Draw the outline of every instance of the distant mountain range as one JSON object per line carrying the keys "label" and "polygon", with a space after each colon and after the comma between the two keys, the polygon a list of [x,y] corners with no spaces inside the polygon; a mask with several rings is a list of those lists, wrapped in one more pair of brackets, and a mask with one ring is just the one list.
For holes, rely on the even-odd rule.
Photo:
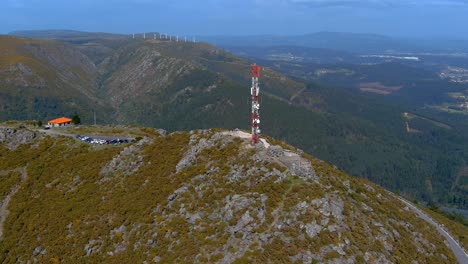
{"label": "distant mountain range", "polygon": [[105,40],[113,40],[126,39],[129,37],[124,34],[118,34],[99,32],[86,32],[70,30],[26,30],[22,31],[14,31],[7,34],[13,36],[22,37],[42,39],[57,39],[74,41],[83,40],[90,40],[94,39]]}
{"label": "distant mountain range", "polygon": [[[434,38],[427,38],[393,37],[375,34],[336,32],[319,32],[302,35],[294,35],[290,36],[272,35],[232,36],[198,36],[197,39],[211,43],[221,47],[235,47],[239,46],[258,47],[285,46],[291,46],[344,51],[361,54],[380,53],[416,53],[431,52],[436,53],[447,52],[451,53],[462,52],[468,52],[468,40],[463,38],[456,39]],[[85,32],[69,30],[25,30],[10,32],[9,35],[23,37],[45,39],[53,39],[67,41],[89,41],[94,39],[105,40],[121,40],[128,39],[129,34],[116,34],[100,32]],[[148,36],[152,35],[148,32]]]}
{"label": "distant mountain range", "polygon": [[246,36],[210,36],[202,37],[201,39],[223,47],[241,46],[256,47],[281,46],[293,46],[328,49],[346,51],[360,54],[398,52],[404,53],[413,52],[468,52],[468,40],[423,39],[400,38],[390,37],[374,34],[365,34],[334,32],[321,32],[309,34],[293,36],[260,35]]}
{"label": "distant mountain range", "polygon": [[[0,120],[23,119],[47,120],[56,117],[78,113],[85,124],[91,124],[96,111],[99,124],[133,124],[164,128],[171,131],[218,127],[249,129],[249,94],[250,82],[249,67],[253,59],[241,58],[207,43],[190,43],[138,38],[122,35],[66,31],[14,32],[21,37],[0,36]],[[416,105],[414,99],[429,93],[432,98],[456,89],[464,89],[464,86],[444,86],[449,82],[428,80],[425,72],[410,66],[401,69],[400,64],[387,64],[354,70],[360,74],[352,76],[371,83],[361,89],[391,91],[398,95],[397,100],[379,95],[367,93],[342,85],[347,79],[337,85],[321,84],[305,76],[311,66],[283,64],[269,61],[263,71],[261,82],[262,95],[261,102],[262,129],[266,134],[274,136],[336,165],[351,174],[367,178],[392,190],[401,192],[411,198],[464,208],[468,207],[466,164],[468,164],[468,128],[463,117],[447,117],[424,107],[426,98],[420,99]],[[404,73],[414,72],[416,79],[383,79],[389,71],[395,71],[393,76],[400,76],[397,70]],[[381,37],[363,35],[361,39],[370,38],[377,42],[383,41]],[[344,56],[355,56],[343,50],[339,52]],[[440,86],[451,90],[441,91]],[[417,130],[421,133],[408,133]]]}

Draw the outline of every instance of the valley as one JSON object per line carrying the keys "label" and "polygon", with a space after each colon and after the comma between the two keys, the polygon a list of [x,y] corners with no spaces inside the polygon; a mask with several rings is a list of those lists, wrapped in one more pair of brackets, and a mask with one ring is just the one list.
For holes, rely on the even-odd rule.
{"label": "valley", "polygon": [[[276,61],[257,60],[265,66],[261,85],[262,123],[265,134],[285,141],[335,165],[353,175],[368,179],[393,191],[403,193],[408,199],[460,208],[467,207],[466,182],[456,180],[459,169],[467,164],[467,129],[462,116],[446,115],[430,107],[445,102],[442,94],[455,93],[467,88],[460,84],[448,84],[430,71],[396,63],[386,63],[375,65],[336,65],[293,64]],[[2,61],[0,94],[1,120],[24,119],[48,120],[57,116],[79,114],[84,124],[91,124],[96,111],[98,124],[137,125],[162,128],[172,131],[218,127],[228,129],[248,129],[250,79],[247,71],[253,59],[238,57],[224,50],[206,43],[186,43],[125,38],[121,35],[51,32],[33,35],[44,40],[3,36],[12,48],[10,55],[0,56]],[[450,130],[422,119],[410,120],[410,128],[423,132],[407,134],[404,112],[410,112],[450,126]],[[42,84],[13,78],[26,67],[31,68],[33,80],[42,78]],[[68,65],[68,53],[75,55],[67,75],[63,74],[53,65]],[[359,83],[368,88],[392,93],[383,95],[358,91]],[[320,69],[323,74],[318,80],[315,73]],[[48,67],[34,67],[39,62]],[[21,63],[10,59],[22,58]],[[447,88],[440,92],[440,84]]]}

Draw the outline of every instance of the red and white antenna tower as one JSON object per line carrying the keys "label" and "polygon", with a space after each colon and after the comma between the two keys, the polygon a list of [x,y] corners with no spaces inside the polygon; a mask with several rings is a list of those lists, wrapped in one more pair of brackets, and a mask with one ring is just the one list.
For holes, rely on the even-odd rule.
{"label": "red and white antenna tower", "polygon": [[254,145],[258,143],[259,139],[260,130],[259,126],[260,122],[259,111],[260,106],[259,101],[259,93],[260,89],[258,80],[260,76],[260,66],[259,66],[255,64],[251,66],[252,80],[251,94],[252,100],[252,144]]}

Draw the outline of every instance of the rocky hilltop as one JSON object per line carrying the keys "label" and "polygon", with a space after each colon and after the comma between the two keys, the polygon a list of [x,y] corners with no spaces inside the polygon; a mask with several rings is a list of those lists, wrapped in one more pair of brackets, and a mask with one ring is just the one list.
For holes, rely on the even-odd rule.
{"label": "rocky hilltop", "polygon": [[160,130],[141,128],[94,129],[86,133],[130,134],[138,139],[135,143],[119,145],[91,145],[80,141],[65,133],[60,136],[50,132],[36,131],[26,135],[20,130],[2,130],[0,144],[1,229],[0,260],[4,263],[59,262],[162,263],[264,263],[268,262],[325,263],[455,263],[456,259],[440,234],[397,198],[374,184],[364,180],[349,176],[326,163],[272,138],[265,138],[256,146],[251,146],[245,133],[240,131],[200,130],[167,134]]}

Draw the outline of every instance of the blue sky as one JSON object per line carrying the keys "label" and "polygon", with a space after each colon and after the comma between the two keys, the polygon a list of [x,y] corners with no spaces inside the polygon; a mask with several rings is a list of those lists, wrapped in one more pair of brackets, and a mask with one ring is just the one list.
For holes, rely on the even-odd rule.
{"label": "blue sky", "polygon": [[468,39],[468,0],[319,0],[147,0],[0,0],[0,34],[16,30],[33,29],[66,29],[129,33],[133,32],[156,31],[182,35],[208,35],[301,34],[322,31],[331,31],[373,33],[397,36],[414,36],[418,37],[443,36]]}

